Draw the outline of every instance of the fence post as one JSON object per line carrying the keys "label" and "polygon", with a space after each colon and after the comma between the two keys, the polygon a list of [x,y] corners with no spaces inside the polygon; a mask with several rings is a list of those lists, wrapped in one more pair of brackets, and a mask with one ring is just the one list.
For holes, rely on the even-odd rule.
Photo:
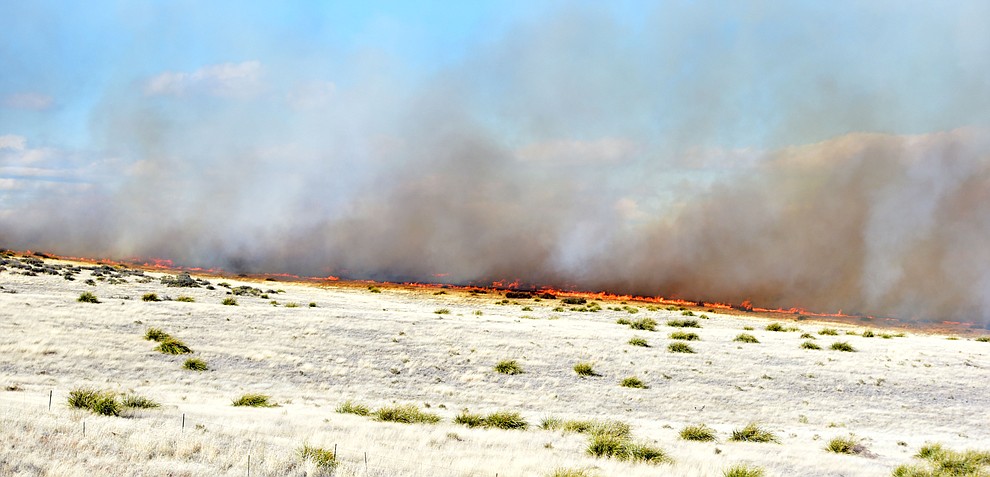
{"label": "fence post", "polygon": [[49,413],[51,411],[53,395],[53,390],[50,390],[49,401],[48,405],[48,409]]}
{"label": "fence post", "polygon": [[86,424],[85,419],[82,423],[82,433],[84,437],[86,433]]}
{"label": "fence post", "polygon": [[[368,470],[368,461],[367,452],[364,452],[364,460],[366,468],[366,474]],[[336,459],[336,456],[335,457]]]}
{"label": "fence post", "polygon": [[337,444],[335,444],[334,447],[334,451],[333,455],[335,461],[337,457]]}
{"label": "fence post", "polygon": [[185,422],[185,415],[183,412],[182,416],[181,431],[184,432]]}
{"label": "fence post", "polygon": [[248,454],[247,459],[247,477],[250,477],[250,456],[251,458],[250,454]]}

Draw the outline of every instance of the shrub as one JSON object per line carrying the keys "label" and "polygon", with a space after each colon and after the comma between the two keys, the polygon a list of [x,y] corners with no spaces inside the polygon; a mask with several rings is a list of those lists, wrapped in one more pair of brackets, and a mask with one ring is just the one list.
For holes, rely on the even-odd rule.
{"label": "shrub", "polygon": [[449,309],[445,308],[441,308],[434,311],[435,314],[450,314],[451,312]]}
{"label": "shrub", "polygon": [[495,428],[508,430],[513,429],[525,430],[528,426],[527,422],[519,413],[506,411],[500,411],[489,414],[482,419],[482,426],[489,428]]}
{"label": "shrub", "polygon": [[631,442],[626,438],[607,435],[592,435],[587,450],[588,454],[597,457],[614,458],[618,460],[626,460],[656,464],[671,463],[672,459],[662,449],[645,444]]}
{"label": "shrub", "polygon": [[668,345],[668,349],[670,352],[683,353],[696,353],[688,344],[681,342],[675,342]]}
{"label": "shrub", "polygon": [[410,424],[411,423],[419,423],[434,424],[440,422],[440,416],[422,411],[415,405],[410,404],[406,405],[399,405],[382,407],[375,411],[374,415],[377,420],[385,422],[393,422]]}
{"label": "shrub", "polygon": [[804,342],[800,345],[800,348],[804,349],[815,350],[820,350],[821,348],[820,346],[813,342],[809,340]]}
{"label": "shrub", "polygon": [[730,441],[743,442],[751,442],[766,443],[768,442],[779,443],[779,439],[772,433],[759,427],[756,423],[751,423],[741,429],[733,430]]}
{"label": "shrub", "polygon": [[817,339],[815,336],[809,333],[805,332],[806,333],[802,333],[800,336],[801,339]]}
{"label": "shrub", "polygon": [[494,370],[499,373],[503,374],[512,375],[521,374],[523,373],[523,369],[517,361],[513,360],[504,360],[499,362],[494,366]]}
{"label": "shrub", "polygon": [[742,333],[737,336],[733,341],[737,342],[752,343],[759,343],[758,339],[754,336],[746,333]]}
{"label": "shrub", "polygon": [[161,301],[161,300],[156,293],[147,293],[142,296],[142,301],[149,302],[157,302]]}
{"label": "shrub", "polygon": [[101,303],[98,299],[93,293],[89,292],[82,292],[77,299],[78,302],[91,303]]}
{"label": "shrub", "polygon": [[288,302],[290,303],[286,303],[285,306],[287,308],[295,308],[299,306],[297,303],[293,302]]}
{"label": "shrub", "polygon": [[676,331],[678,332],[671,333],[670,338],[677,340],[696,341],[700,341],[700,337],[695,333],[689,333],[680,331]]}
{"label": "shrub", "polygon": [[668,320],[666,324],[672,327],[681,327],[700,328],[701,326],[699,325],[697,320]]}
{"label": "shrub", "polygon": [[838,331],[836,329],[830,328],[823,328],[817,333],[820,335],[827,335],[834,336],[838,335]]}
{"label": "shrub", "polygon": [[622,325],[631,325],[632,321],[627,318],[623,317],[622,317],[618,319],[617,318],[616,323]]}
{"label": "shrub", "polygon": [[866,330],[862,332],[862,337],[868,338],[876,336],[874,332],[871,330]]}
{"label": "shrub", "polygon": [[168,336],[161,340],[159,346],[155,349],[164,354],[171,354],[175,355],[192,353],[192,350],[182,342],[174,338]]}
{"label": "shrub", "polygon": [[166,339],[170,338],[170,336],[162,330],[157,328],[148,328],[145,334],[144,339],[153,341],[160,342]]}
{"label": "shrub", "polygon": [[684,316],[695,316],[693,312],[688,310],[684,311],[682,311],[681,315]]}
{"label": "shrub", "polygon": [[475,414],[468,412],[466,409],[456,416],[453,423],[464,425],[470,428],[479,427],[483,426],[484,421],[484,417],[479,414]]}
{"label": "shrub", "polygon": [[196,301],[193,297],[185,296],[178,296],[175,301],[182,302],[186,302],[191,303]]}
{"label": "shrub", "polygon": [[224,305],[233,306],[237,306],[238,304],[236,300],[232,297],[227,297],[223,299],[221,303]]}
{"label": "shrub", "polygon": [[357,403],[347,400],[339,405],[336,409],[336,413],[353,414],[363,416],[367,416],[371,414],[370,408],[362,404]]}
{"label": "shrub", "polygon": [[850,352],[854,352],[857,350],[847,342],[834,342],[830,347],[830,349],[839,351]]}
{"label": "shrub", "polygon": [[645,347],[649,347],[648,341],[646,339],[639,337],[632,337],[628,342],[628,344],[635,346]]}
{"label": "shrub", "polygon": [[959,452],[944,448],[941,444],[926,443],[914,457],[927,461],[921,465],[901,465],[892,472],[893,477],[982,477],[988,474],[986,466],[990,466],[990,451],[980,451],[970,450]]}
{"label": "shrub", "polygon": [[189,358],[184,362],[183,367],[184,369],[202,372],[208,370],[208,365],[204,360],[197,358]]}
{"label": "shrub", "polygon": [[68,403],[70,407],[89,410],[97,414],[112,416],[119,416],[122,408],[114,393],[106,391],[98,391],[90,389],[76,389],[69,392]]}
{"label": "shrub", "polygon": [[160,404],[155,401],[145,397],[134,394],[123,395],[121,401],[121,405],[126,408],[131,408],[148,409],[160,407]]}
{"label": "shrub", "polygon": [[765,329],[768,331],[779,332],[783,332],[786,328],[782,325],[779,323],[775,322],[766,326]]}
{"label": "shrub", "polygon": [[629,324],[630,328],[640,330],[655,331],[657,323],[654,319],[650,318],[641,318],[641,319],[634,321]]}
{"label": "shrub", "polygon": [[583,305],[587,303],[586,299],[582,297],[565,297],[561,299],[561,303],[568,305]]}
{"label": "shrub", "polygon": [[620,383],[622,387],[642,389],[646,389],[647,387],[645,383],[637,377],[631,376],[623,379]]}
{"label": "shrub", "polygon": [[990,342],[990,336],[983,336],[976,338],[975,341],[980,342]]}
{"label": "shrub", "polygon": [[334,451],[326,449],[313,447],[304,444],[298,451],[301,459],[311,461],[320,469],[327,472],[332,471],[336,468],[338,464]]}
{"label": "shrub", "polygon": [[759,467],[752,467],[742,464],[738,464],[724,470],[722,475],[725,477],[764,477],[765,471]]}
{"label": "shrub", "polygon": [[307,305],[311,308],[316,308],[317,306],[317,304],[315,302],[311,302]]}
{"label": "shrub", "polygon": [[270,396],[264,394],[251,393],[243,395],[239,398],[232,401],[232,406],[261,407],[277,407],[278,403],[270,402]]}
{"label": "shrub", "polygon": [[583,376],[599,376],[593,369],[592,363],[588,362],[579,362],[574,365],[573,369],[578,375]]}
{"label": "shrub", "polygon": [[369,285],[367,288],[369,292],[374,293],[381,293],[381,289],[378,287],[374,285]]}
{"label": "shrub", "polygon": [[716,434],[714,430],[703,424],[695,426],[688,426],[682,429],[679,434],[682,439],[692,441],[710,442],[716,440]]}
{"label": "shrub", "polygon": [[856,455],[865,452],[866,448],[855,439],[851,437],[836,437],[830,440],[825,449],[830,452],[844,454]]}

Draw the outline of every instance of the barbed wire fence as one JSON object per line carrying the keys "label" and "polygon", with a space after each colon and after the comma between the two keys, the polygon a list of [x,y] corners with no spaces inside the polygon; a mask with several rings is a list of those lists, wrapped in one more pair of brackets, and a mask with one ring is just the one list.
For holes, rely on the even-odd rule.
{"label": "barbed wire fence", "polygon": [[[218,421],[197,413],[160,409],[146,411],[149,416],[157,417],[157,422],[144,419],[123,419],[112,421],[117,425],[124,423],[134,427],[144,425],[143,431],[149,434],[178,430],[179,435],[208,430],[232,441],[239,441],[245,450],[240,461],[245,477],[260,477],[264,475],[258,467],[258,458],[266,455],[266,448],[296,455],[301,464],[305,459],[299,452],[303,443],[292,445],[287,437],[280,437],[260,430]],[[5,393],[0,400],[0,420],[23,423],[34,423],[41,414],[63,423],[74,421],[81,438],[95,438],[100,435],[101,423],[106,424],[98,415],[67,407],[67,395],[51,389],[43,395],[20,393]],[[420,460],[415,460],[363,450],[356,450],[336,443],[332,446],[333,460],[337,463],[336,468],[326,473],[337,476],[345,468],[351,475],[374,476],[394,475],[397,471],[409,475],[460,475],[506,477],[504,472],[481,472],[458,469]],[[166,426],[156,429],[155,424],[160,422]],[[297,475],[306,476],[306,471],[302,471]]]}

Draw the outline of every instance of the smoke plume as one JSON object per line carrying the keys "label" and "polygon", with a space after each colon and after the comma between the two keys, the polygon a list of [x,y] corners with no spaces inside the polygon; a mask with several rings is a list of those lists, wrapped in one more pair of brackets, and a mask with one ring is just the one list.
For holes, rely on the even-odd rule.
{"label": "smoke plume", "polygon": [[[84,186],[51,188],[11,202],[0,211],[0,245],[72,255],[167,258],[186,266],[221,267],[230,271],[483,284],[495,281],[732,303],[748,300],[762,306],[990,323],[990,147],[987,39],[957,36],[934,46],[908,24],[879,23],[852,32],[825,30],[787,11],[753,13],[680,6],[658,10],[633,29],[595,11],[566,11],[511,27],[493,42],[471,45],[463,58],[428,75],[409,77],[401,62],[364,51],[336,61],[350,69],[350,81],[338,83],[311,58],[293,58],[287,51],[259,52],[257,57],[118,82],[92,111],[91,140],[99,158],[81,169]],[[928,65],[946,66],[920,81],[917,73]],[[784,25],[777,36],[766,33],[767,24]],[[958,28],[925,24],[936,33]]]}

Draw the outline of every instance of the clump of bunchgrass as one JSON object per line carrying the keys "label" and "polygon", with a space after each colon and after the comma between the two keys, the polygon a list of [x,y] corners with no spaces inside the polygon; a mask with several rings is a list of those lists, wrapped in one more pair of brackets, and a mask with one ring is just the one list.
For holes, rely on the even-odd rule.
{"label": "clump of bunchgrass", "polygon": [[666,322],[667,326],[675,327],[679,327],[700,328],[700,326],[697,320],[684,320],[679,319],[675,320],[669,320]]}
{"label": "clump of bunchgrass", "polygon": [[631,428],[629,424],[621,421],[613,420],[563,420],[552,417],[547,417],[542,420],[540,427],[547,430],[560,430],[566,432],[571,432],[592,435],[609,435],[627,439],[631,434]]}
{"label": "clump of bunchgrass", "polygon": [[639,337],[632,337],[628,342],[628,344],[635,346],[644,347],[650,347],[649,343],[648,342],[645,338]]}
{"label": "clump of bunchgrass", "polygon": [[668,345],[668,351],[678,353],[696,353],[687,343],[679,342],[673,342]]}
{"label": "clump of bunchgrass", "polygon": [[834,336],[838,335],[838,331],[836,329],[832,328],[823,328],[817,333],[820,335],[825,335]]}
{"label": "clump of bunchgrass", "polygon": [[648,387],[642,380],[635,376],[630,376],[625,378],[620,382],[620,386],[630,388],[641,389],[645,389]]}
{"label": "clump of bunchgrass", "polygon": [[810,333],[806,332],[803,332],[799,337],[799,338],[804,339],[817,339],[815,336]]}
{"label": "clump of bunchgrass", "polygon": [[980,342],[990,342],[990,336],[983,336],[976,338],[975,341]]}
{"label": "clump of bunchgrass", "polygon": [[832,350],[847,352],[855,352],[856,350],[852,345],[847,342],[834,342],[830,347],[831,351]]}
{"label": "clump of bunchgrass", "polygon": [[699,425],[687,426],[682,429],[679,434],[682,439],[692,441],[710,442],[717,440],[715,430],[703,424]]}
{"label": "clump of bunchgrass", "polygon": [[815,350],[821,350],[821,347],[817,344],[812,341],[809,340],[804,342],[800,345],[800,348],[804,349]]}
{"label": "clump of bunchgrass", "polygon": [[502,429],[509,430],[513,429],[524,430],[530,425],[518,412],[502,411],[497,412],[491,413],[482,418],[481,423],[481,427]]}
{"label": "clump of bunchgrass", "polygon": [[225,297],[221,302],[221,304],[229,306],[238,306],[238,303],[236,299],[232,297]]}
{"label": "clump of bunchgrass", "polygon": [[155,349],[164,354],[171,354],[175,355],[192,353],[191,349],[181,341],[169,336],[168,336],[159,341],[159,346]]}
{"label": "clump of bunchgrass", "polygon": [[232,406],[239,407],[277,407],[278,404],[270,400],[270,396],[264,394],[252,393],[248,393],[232,401]]}
{"label": "clump of bunchgrass", "polygon": [[197,358],[187,358],[183,364],[183,368],[189,370],[196,371],[200,372],[208,370],[208,366],[207,362],[201,359]]}
{"label": "clump of bunchgrass", "polygon": [[367,416],[371,414],[371,411],[369,407],[365,405],[347,400],[337,406],[336,411],[337,413],[352,414],[363,416]]}
{"label": "clump of bunchgrass", "polygon": [[70,391],[68,399],[69,406],[75,408],[88,410],[97,414],[111,416],[119,416],[123,407],[114,393],[107,391],[101,391],[90,389],[82,388]]}
{"label": "clump of bunchgrass", "polygon": [[310,461],[319,469],[325,472],[332,472],[338,465],[334,451],[326,449],[314,447],[305,444],[298,451],[299,455],[301,459]]}
{"label": "clump of bunchgrass", "polygon": [[494,368],[495,371],[501,374],[512,375],[522,374],[524,372],[522,366],[515,360],[502,360],[495,365]]}
{"label": "clump of bunchgrass", "polygon": [[759,340],[754,336],[750,334],[745,333],[741,333],[735,337],[733,341],[737,342],[750,343],[759,343]]}
{"label": "clump of bunchgrass", "polygon": [[121,405],[126,408],[147,409],[157,408],[161,406],[159,403],[151,399],[135,394],[127,394],[122,396],[121,401]]}
{"label": "clump of bunchgrass", "polygon": [[786,328],[782,325],[779,323],[775,322],[766,326],[765,329],[768,331],[778,332],[782,332],[786,330]]}
{"label": "clump of bunchgrass", "polygon": [[102,303],[98,299],[93,293],[89,292],[82,292],[77,299],[78,302],[89,303]]}
{"label": "clump of bunchgrass", "polygon": [[876,336],[873,330],[866,330],[862,332],[861,336],[865,338],[869,338],[874,337]]}
{"label": "clump of bunchgrass", "polygon": [[671,339],[679,340],[694,341],[700,341],[700,337],[695,333],[691,333],[680,331],[676,331],[678,332],[671,333],[670,336]]}
{"label": "clump of bunchgrass", "polygon": [[613,458],[617,460],[649,463],[654,464],[671,463],[672,459],[662,449],[646,444],[633,442],[626,438],[603,434],[592,436],[587,449],[587,454],[601,458]]}
{"label": "clump of bunchgrass", "polygon": [[598,373],[595,372],[593,368],[593,364],[589,362],[579,362],[574,365],[573,369],[579,376],[586,377],[598,376]]}
{"label": "clump of bunchgrass", "polygon": [[763,468],[742,464],[738,464],[724,470],[722,474],[725,477],[764,477],[765,473]]}
{"label": "clump of bunchgrass", "polygon": [[545,477],[598,477],[597,473],[590,469],[555,468],[551,473],[545,474]]}
{"label": "clump of bunchgrass", "polygon": [[902,465],[894,469],[892,476],[897,477],[985,477],[990,466],[990,451],[983,451],[969,450],[960,452],[948,449],[937,443],[926,443],[914,457],[925,460],[924,464],[914,465]]}
{"label": "clump of bunchgrass", "polygon": [[732,434],[729,440],[737,442],[779,443],[779,439],[771,432],[761,428],[755,423],[751,423],[740,429],[733,430]]}
{"label": "clump of bunchgrass", "polygon": [[470,428],[478,427],[482,427],[484,422],[484,417],[480,414],[471,413],[465,410],[454,417],[454,423],[464,425]]}
{"label": "clump of bunchgrass", "polygon": [[441,308],[436,310],[435,309],[434,313],[439,315],[446,314],[450,314],[451,312],[449,309],[445,308]]}
{"label": "clump of bunchgrass", "polygon": [[866,447],[862,445],[859,441],[851,436],[846,437],[836,437],[830,440],[825,447],[826,450],[830,452],[842,454],[857,455],[866,452]]}
{"label": "clump of bunchgrass", "polygon": [[422,411],[416,406],[412,404],[388,406],[380,408],[373,413],[376,420],[386,422],[393,422],[410,424],[414,423],[433,424],[440,422],[441,418],[438,415]]}
{"label": "clump of bunchgrass", "polygon": [[374,293],[381,293],[381,289],[378,287],[374,285],[369,285],[367,288],[369,292]]}
{"label": "clump of bunchgrass", "polygon": [[656,320],[652,319],[653,318],[644,317],[629,323],[630,328],[640,330],[651,331],[655,331],[657,324]]}
{"label": "clump of bunchgrass", "polygon": [[142,296],[142,301],[149,302],[157,302],[161,301],[161,300],[156,293],[147,293]]}
{"label": "clump of bunchgrass", "polygon": [[175,299],[175,301],[181,302],[185,302],[190,303],[195,302],[195,299],[193,297],[185,296],[180,296]]}
{"label": "clump of bunchgrass", "polygon": [[151,327],[147,329],[144,337],[145,340],[160,342],[171,337],[161,329]]}

